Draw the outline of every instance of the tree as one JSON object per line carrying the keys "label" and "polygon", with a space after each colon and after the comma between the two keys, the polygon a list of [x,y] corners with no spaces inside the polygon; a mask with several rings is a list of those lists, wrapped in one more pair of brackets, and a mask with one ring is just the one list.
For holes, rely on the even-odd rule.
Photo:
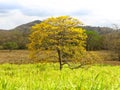
{"label": "tree", "polygon": [[18,47],[17,43],[13,42],[6,42],[4,43],[3,44],[3,48],[5,49],[9,49],[9,51],[11,51],[18,48]]}
{"label": "tree", "polygon": [[91,30],[87,30],[86,33],[87,35],[87,39],[86,48],[88,51],[91,50],[100,50],[102,46],[102,37],[95,31]]}
{"label": "tree", "polygon": [[117,31],[117,30],[113,32],[105,35],[104,37],[104,41],[103,41],[105,49],[107,49],[115,52],[118,56],[119,62],[120,60],[120,31]]}
{"label": "tree", "polygon": [[72,60],[76,61],[80,61],[80,59],[83,54],[84,51],[85,53],[85,44],[87,36],[86,35],[85,30],[81,29],[83,28],[78,28],[76,27],[83,24],[78,20],[74,18],[67,16],[61,16],[59,17],[55,17],[49,18],[46,20],[45,20],[39,24],[36,24],[36,25],[32,27],[32,32],[29,37],[30,43],[28,46],[28,47],[32,52],[31,56],[33,59],[37,59],[38,55],[39,57],[39,52],[47,49],[48,50],[53,50],[57,52],[57,56],[60,66],[60,70],[61,70],[64,64],[68,64],[68,61],[72,61]]}
{"label": "tree", "polygon": [[120,29],[119,25],[115,24],[113,24],[113,31],[112,32],[105,35],[103,35],[104,41],[103,39],[103,44],[105,49],[110,50],[116,53],[118,57],[119,62],[120,60]]}

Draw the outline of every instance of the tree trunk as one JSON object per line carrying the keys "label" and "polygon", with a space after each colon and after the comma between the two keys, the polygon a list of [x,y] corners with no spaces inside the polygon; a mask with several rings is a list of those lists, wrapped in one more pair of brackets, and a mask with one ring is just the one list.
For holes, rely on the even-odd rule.
{"label": "tree trunk", "polygon": [[59,49],[57,50],[59,62],[60,66],[60,70],[62,70],[62,62],[61,51]]}
{"label": "tree trunk", "polygon": [[119,62],[120,60],[120,54],[119,52],[118,56]]}

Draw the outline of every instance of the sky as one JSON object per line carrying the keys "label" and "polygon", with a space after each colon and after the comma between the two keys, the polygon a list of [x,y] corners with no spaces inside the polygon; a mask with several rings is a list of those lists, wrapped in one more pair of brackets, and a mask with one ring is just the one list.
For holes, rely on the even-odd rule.
{"label": "sky", "polygon": [[54,16],[58,16],[67,15],[78,19],[84,23],[85,25],[96,26],[103,26],[108,27],[113,25],[114,24],[120,25],[120,0],[0,0],[0,29],[11,29],[16,27],[17,26],[36,20],[43,20],[48,18],[49,17]]}

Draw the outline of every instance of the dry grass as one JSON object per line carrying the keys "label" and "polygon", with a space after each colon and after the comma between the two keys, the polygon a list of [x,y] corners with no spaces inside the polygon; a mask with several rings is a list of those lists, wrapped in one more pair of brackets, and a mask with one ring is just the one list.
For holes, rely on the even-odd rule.
{"label": "dry grass", "polygon": [[[10,52],[11,51],[5,50],[0,50],[0,64],[6,63],[17,64],[23,64],[32,63],[33,61],[28,58],[30,57],[28,57],[29,55],[29,51],[27,50],[14,50]],[[120,62],[118,61],[111,61],[113,60],[117,60],[117,58],[115,54],[109,51],[91,51],[87,53],[91,53],[95,54],[103,60],[103,63],[107,64],[116,65],[120,65]],[[41,58],[48,57],[48,55],[42,54],[40,56]],[[56,53],[53,53],[50,55],[54,54]]]}
{"label": "dry grass", "polygon": [[108,51],[102,50],[104,51],[90,51],[91,54],[91,52],[97,54],[99,58],[100,57],[102,60],[102,62],[99,62],[105,65],[120,65],[120,61],[117,60],[119,60],[117,54],[113,53],[115,52]]}
{"label": "dry grass", "polygon": [[95,53],[105,61],[112,61],[116,60],[114,61],[118,60],[118,57],[116,53],[115,55],[115,53],[111,51],[109,51],[105,50],[107,51],[104,50],[100,51],[89,51]]}
{"label": "dry grass", "polygon": [[30,63],[30,60],[28,58],[29,52],[26,50],[14,50],[10,52],[11,51],[5,50],[0,50],[0,63],[10,63],[19,64],[26,63]]}

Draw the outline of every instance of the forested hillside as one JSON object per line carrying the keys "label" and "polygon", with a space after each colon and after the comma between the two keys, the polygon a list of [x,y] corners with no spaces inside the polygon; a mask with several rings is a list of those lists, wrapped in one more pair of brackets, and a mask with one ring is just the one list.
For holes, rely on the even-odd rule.
{"label": "forested hillside", "polygon": [[30,32],[31,27],[36,24],[40,23],[42,21],[37,20],[26,24],[21,25],[13,29],[9,30],[0,30],[0,47],[1,49],[5,47],[2,47],[4,43],[10,42],[14,42],[18,45],[18,49],[25,49],[26,47],[27,42],[28,44],[28,36]]}

